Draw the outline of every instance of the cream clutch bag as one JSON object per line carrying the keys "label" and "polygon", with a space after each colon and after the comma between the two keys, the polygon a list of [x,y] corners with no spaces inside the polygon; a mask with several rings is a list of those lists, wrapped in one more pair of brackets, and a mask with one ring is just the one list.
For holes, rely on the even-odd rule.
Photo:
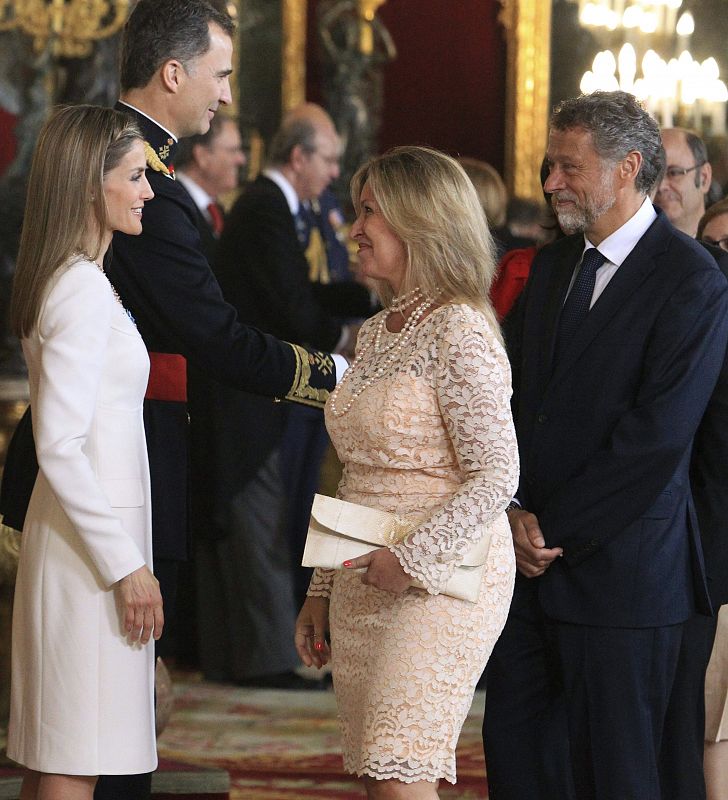
{"label": "cream clutch bag", "polygon": [[[313,502],[311,518],[301,566],[334,569],[341,569],[344,561],[366,554],[376,548],[395,544],[407,536],[416,526],[404,517],[322,495],[316,494]],[[502,526],[509,532],[507,517],[503,512],[456,569],[441,593],[460,599],[472,602],[477,600],[484,575],[492,531]],[[413,580],[411,586],[425,589],[419,581]]]}

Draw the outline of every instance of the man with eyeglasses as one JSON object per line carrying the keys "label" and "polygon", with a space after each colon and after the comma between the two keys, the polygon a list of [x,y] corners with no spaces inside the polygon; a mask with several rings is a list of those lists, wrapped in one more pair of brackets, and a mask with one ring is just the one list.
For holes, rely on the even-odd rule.
{"label": "man with eyeglasses", "polygon": [[[695,612],[684,624],[678,663],[665,722],[659,765],[662,794],[672,800],[706,800],[706,787],[703,773],[705,721],[705,677],[716,632],[717,618]],[[690,479],[706,571],[708,593],[716,616],[720,606],[728,602],[728,540],[726,528],[728,517],[728,495],[725,491],[728,474],[728,427],[725,423],[725,409],[728,404],[728,354],[695,437],[690,470]],[[676,227],[695,239],[704,210],[711,181],[711,170],[704,141],[692,131],[676,128],[661,131],[667,166],[655,200]],[[703,244],[728,278],[728,254],[703,239]]]}
{"label": "man with eyeglasses", "polygon": [[[196,385],[196,412],[192,420],[193,449],[205,452],[204,472],[200,474],[194,457],[192,462],[194,481],[210,481],[209,507],[193,516],[204,520],[197,537],[196,561],[201,665],[206,678],[277,689],[318,688],[321,682],[304,679],[294,672],[299,663],[293,636],[298,607],[294,595],[295,569],[287,535],[286,516],[290,503],[281,472],[280,449],[289,411],[281,404],[273,404],[253,394],[240,392],[209,381]],[[332,120],[322,107],[307,103],[305,108],[291,110],[270,143],[268,166],[242,193],[230,211],[217,248],[213,269],[227,299],[237,310],[239,319],[268,333],[277,333],[284,341],[325,343],[330,350],[340,350],[348,336],[340,318],[368,316],[370,298],[367,289],[355,283],[318,285],[311,282],[304,247],[306,229],[300,211],[302,203],[318,197],[339,173],[340,142]]]}
{"label": "man with eyeglasses", "polygon": [[657,192],[654,203],[662,209],[670,221],[675,227],[693,238],[696,237],[699,220],[705,211],[707,195],[711,186],[712,170],[707,157],[707,149],[702,139],[692,131],[681,128],[662,129],[661,136],[667,159],[667,167]]}

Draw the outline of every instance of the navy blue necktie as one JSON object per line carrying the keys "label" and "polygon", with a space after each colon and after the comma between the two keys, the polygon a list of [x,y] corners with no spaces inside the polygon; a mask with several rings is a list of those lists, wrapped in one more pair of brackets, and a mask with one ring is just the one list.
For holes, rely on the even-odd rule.
{"label": "navy blue necktie", "polygon": [[595,248],[588,248],[584,254],[580,268],[564,304],[559,321],[556,349],[556,360],[559,358],[588,314],[595,285],[596,271],[606,261],[606,257]]}

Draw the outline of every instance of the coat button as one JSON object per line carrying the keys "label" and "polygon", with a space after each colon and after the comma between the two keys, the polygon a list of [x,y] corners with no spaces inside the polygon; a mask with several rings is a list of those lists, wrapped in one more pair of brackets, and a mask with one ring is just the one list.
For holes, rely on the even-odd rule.
{"label": "coat button", "polygon": [[548,418],[549,417],[545,414],[539,414],[537,417],[537,422],[541,424],[547,422]]}

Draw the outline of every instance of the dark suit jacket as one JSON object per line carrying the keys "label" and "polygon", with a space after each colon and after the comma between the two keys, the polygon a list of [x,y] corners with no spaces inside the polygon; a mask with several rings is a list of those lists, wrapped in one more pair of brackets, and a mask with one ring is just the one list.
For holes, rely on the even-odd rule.
{"label": "dark suit jacket", "polygon": [[[728,353],[726,353],[718,379],[695,437],[690,473],[691,484],[699,525],[706,569],[708,590],[716,613],[719,606],[728,603]],[[724,274],[728,277],[728,253],[716,247],[704,244]]]}
{"label": "dark suit jacket", "polygon": [[[218,245],[214,271],[226,298],[236,309],[241,320],[287,341],[302,342],[314,347],[330,350],[337,344],[342,332],[341,322],[331,313],[335,309],[349,310],[351,298],[358,298],[367,311],[369,302],[368,292],[359,285],[330,285],[324,301],[308,277],[308,263],[296,232],[295,222],[283,192],[267,177],[261,176],[246,187],[229,213]],[[211,489],[195,499],[195,518],[213,517],[212,535],[223,535],[226,528],[226,513],[229,503],[282,440],[287,409],[245,392],[234,391],[194,372],[191,383],[192,432],[194,447],[193,469],[200,483],[206,479]],[[337,317],[349,316],[338,312]]]}
{"label": "dark suit jacket", "polygon": [[541,606],[554,618],[572,623],[630,627],[668,625],[685,620],[697,605],[708,609],[697,526],[690,523],[692,504],[688,476],[691,443],[723,362],[728,331],[728,284],[711,257],[697,243],[675,230],[660,212],[658,217],[618,270],[557,363],[553,363],[554,340],[562,304],[584,244],[581,234],[566,238],[538,251],[526,290],[505,328],[514,377],[514,408],[522,468],[519,496],[524,507],[538,516],[548,547],[561,546],[565,551],[538,580]]}
{"label": "dark suit jacket", "polygon": [[226,297],[238,310],[240,318],[287,341],[298,341],[323,349],[332,349],[339,340],[342,328],[338,318],[355,316],[364,317],[370,312],[368,292],[357,284],[318,286],[309,281],[308,263],[297,237],[294,220],[284,194],[276,184],[265,176],[259,176],[253,183],[247,186],[229,213],[219,245],[214,270]]}
{"label": "dark suit jacket", "polygon": [[[303,355],[284,342],[238,322],[235,309],[224,301],[219,285],[201,251],[200,236],[196,226],[197,210],[188,193],[176,182],[158,171],[147,169],[146,175],[156,196],[144,206],[142,235],[114,234],[112,262],[107,266],[107,274],[136,321],[139,331],[149,351],[182,355],[210,375],[227,384],[269,397],[290,398],[316,404],[335,383],[335,371],[329,355],[315,354],[304,362],[311,375],[307,386],[300,383]],[[152,485],[153,531],[154,556],[158,559],[185,559],[187,551],[188,416],[185,402],[146,400],[145,421]],[[174,142],[167,133],[146,117],[121,104],[118,108],[136,119],[146,139],[164,164],[173,161]],[[10,498],[7,502],[23,505],[22,516],[13,508],[13,518],[23,517],[28,498]],[[19,464],[17,468],[27,472],[32,466]]]}

